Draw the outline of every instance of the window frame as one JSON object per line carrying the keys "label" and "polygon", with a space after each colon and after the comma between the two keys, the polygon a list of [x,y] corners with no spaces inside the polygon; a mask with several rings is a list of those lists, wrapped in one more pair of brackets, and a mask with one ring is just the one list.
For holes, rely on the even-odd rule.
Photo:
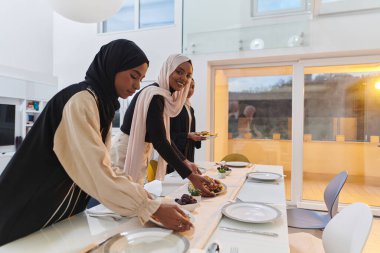
{"label": "window frame", "polygon": [[[325,210],[325,204],[321,202],[302,199],[303,183],[303,154],[304,114],[304,71],[306,67],[313,67],[335,65],[369,64],[380,62],[380,50],[372,50],[374,51],[364,53],[360,55],[354,53],[348,54],[322,54],[316,55],[308,54],[301,56],[288,55],[284,56],[256,58],[248,63],[238,62],[232,60],[216,61],[209,66],[210,84],[209,104],[208,113],[211,120],[215,118],[215,74],[217,70],[224,69],[235,69],[251,67],[263,67],[287,65],[293,65],[292,106],[292,142],[291,199],[287,201],[287,204],[302,208],[318,210]],[[214,152],[215,146],[212,141],[207,151],[207,156],[211,161],[214,160]],[[380,207],[371,205],[371,209],[375,215],[380,215]],[[215,128],[214,120],[209,121],[209,128],[212,132]],[[339,210],[343,207],[347,206],[347,204],[339,204]]]}
{"label": "window frame", "polygon": [[258,1],[260,0],[251,0],[251,18],[268,18],[274,16],[288,16],[311,13],[309,12],[313,11],[311,6],[309,10],[308,7],[312,5],[311,0],[301,0],[303,4],[302,3],[302,7],[298,8],[288,9],[286,10],[270,11],[262,13],[258,12]]}
{"label": "window frame", "polygon": [[112,31],[105,31],[105,23],[108,21],[106,20],[98,23],[98,34],[104,34],[121,33],[128,32],[145,30],[158,29],[164,28],[176,25],[176,2],[177,1],[173,0],[174,8],[173,19],[173,23],[171,24],[159,26],[154,26],[141,28],[140,25],[140,0],[134,0],[134,25],[133,29],[126,30]]}

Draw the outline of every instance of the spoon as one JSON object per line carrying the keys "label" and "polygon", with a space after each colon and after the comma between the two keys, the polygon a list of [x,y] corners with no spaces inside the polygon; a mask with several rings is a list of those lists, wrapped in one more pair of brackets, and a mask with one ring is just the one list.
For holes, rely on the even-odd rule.
{"label": "spoon", "polygon": [[214,242],[212,243],[208,246],[208,247],[206,251],[208,253],[218,253],[220,252],[220,248],[218,243]]}

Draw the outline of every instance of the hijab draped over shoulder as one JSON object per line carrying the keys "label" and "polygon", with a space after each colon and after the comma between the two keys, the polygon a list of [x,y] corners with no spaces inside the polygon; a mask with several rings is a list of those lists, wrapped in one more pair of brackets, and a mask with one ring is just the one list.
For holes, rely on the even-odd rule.
{"label": "hijab draped over shoulder", "polygon": [[116,91],[114,83],[115,81],[115,75],[119,72],[137,67],[145,63],[150,64],[145,54],[134,42],[124,39],[117,39],[101,47],[100,51],[96,55],[94,59],[86,72],[85,81],[95,92],[98,100],[98,104],[100,115],[102,137],[104,142],[110,126],[115,114],[115,111],[119,109],[120,105],[118,101],[118,95]]}
{"label": "hijab draped over shoulder", "polygon": [[[146,122],[147,114],[151,100],[156,95],[161,95],[164,99],[164,109],[163,116],[166,132],[165,138],[170,142],[170,117],[174,117],[178,115],[182,109],[186,100],[189,89],[189,84],[186,84],[184,88],[179,91],[170,92],[169,77],[179,65],[185,62],[191,62],[189,58],[181,54],[174,54],[169,56],[162,66],[158,78],[159,87],[154,86],[150,86],[142,90],[136,102],[136,106],[134,111],[130,134],[129,138],[125,164],[124,169],[126,173],[132,177],[135,182],[143,182],[146,175],[146,171],[141,171],[135,168],[140,168],[142,164],[147,163],[144,160],[144,144],[146,132]],[[156,179],[162,180],[166,173],[167,162],[163,158],[159,157],[158,166],[156,173]]]}

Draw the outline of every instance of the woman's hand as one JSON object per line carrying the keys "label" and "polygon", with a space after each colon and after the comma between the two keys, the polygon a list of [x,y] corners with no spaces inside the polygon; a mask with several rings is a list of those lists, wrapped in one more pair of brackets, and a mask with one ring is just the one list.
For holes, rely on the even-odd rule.
{"label": "woman's hand", "polygon": [[161,204],[157,211],[152,215],[152,217],[162,223],[166,228],[181,232],[183,232],[189,230],[193,225],[190,221],[186,214],[176,205],[174,204]]}
{"label": "woman's hand", "polygon": [[200,170],[199,170],[197,165],[193,163],[186,159],[184,162],[192,172],[192,173],[200,175],[202,174]]}
{"label": "woman's hand", "polygon": [[198,135],[194,132],[189,132],[187,136],[187,138],[192,140],[195,141],[202,141],[207,139],[206,137]]}
{"label": "woman's hand", "polygon": [[194,187],[198,189],[202,192],[201,195],[205,197],[214,197],[215,195],[215,193],[209,191],[205,186],[206,185],[210,185],[210,183],[207,179],[200,175],[192,173],[188,178],[194,186]]}

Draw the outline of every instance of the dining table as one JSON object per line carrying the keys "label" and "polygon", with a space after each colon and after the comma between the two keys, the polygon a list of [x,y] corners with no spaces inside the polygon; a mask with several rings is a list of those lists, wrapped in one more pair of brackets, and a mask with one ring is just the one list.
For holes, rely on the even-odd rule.
{"label": "dining table", "polygon": [[[282,166],[274,165],[247,164],[243,167],[231,167],[231,173],[223,179],[218,179],[225,187],[225,191],[214,197],[207,198],[202,197],[198,206],[191,214],[191,219],[194,226],[191,230],[176,234],[187,239],[188,243],[187,252],[192,253],[205,252],[214,243],[218,243],[221,252],[232,252],[247,253],[255,252],[278,253],[289,253],[288,229],[287,224],[285,189]],[[83,253],[96,246],[114,235],[128,231],[132,231],[157,227],[156,223],[150,221],[143,225],[139,221],[137,217],[125,217],[115,218],[115,216],[93,217],[91,211],[106,209],[101,204],[90,209],[17,240],[0,247],[0,253],[38,252],[43,253]],[[174,172],[165,176],[164,180],[159,182],[155,181],[147,184],[146,189],[153,192],[163,202],[175,203],[174,199],[179,198],[185,193],[189,194],[188,189],[189,180],[180,178],[179,174]],[[227,206],[242,202],[242,205],[262,205],[276,210],[279,216],[269,222],[255,223],[225,216]],[[218,178],[218,163],[205,161],[195,163],[201,168],[203,173],[212,178]],[[273,173],[282,177],[274,181],[263,181],[249,180],[248,174],[259,172]]]}

